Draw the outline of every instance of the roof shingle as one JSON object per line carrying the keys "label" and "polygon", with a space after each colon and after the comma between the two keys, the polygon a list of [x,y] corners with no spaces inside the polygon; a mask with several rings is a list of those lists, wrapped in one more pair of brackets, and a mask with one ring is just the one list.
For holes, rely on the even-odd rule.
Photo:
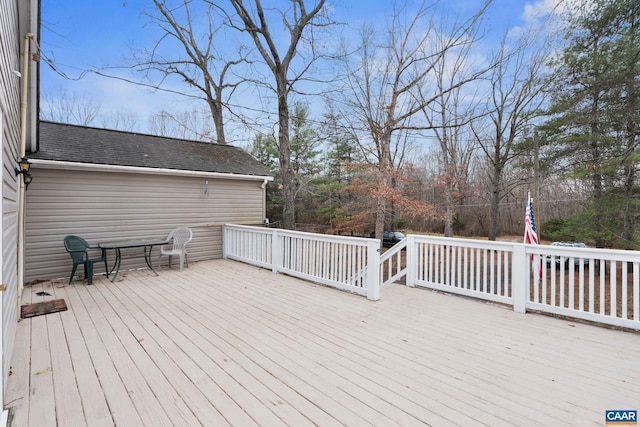
{"label": "roof shingle", "polygon": [[268,169],[249,154],[238,147],[141,134],[136,133],[41,121],[39,127],[39,152],[27,154],[29,158],[83,163],[183,170],[265,176],[271,175]]}

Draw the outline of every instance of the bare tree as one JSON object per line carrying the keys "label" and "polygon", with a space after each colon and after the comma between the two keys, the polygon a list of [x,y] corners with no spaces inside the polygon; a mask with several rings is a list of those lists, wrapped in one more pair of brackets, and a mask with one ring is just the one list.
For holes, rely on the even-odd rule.
{"label": "bare tree", "polygon": [[489,179],[491,188],[488,239],[496,240],[500,200],[510,192],[510,188],[521,183],[503,180],[506,166],[519,154],[515,148],[516,144],[522,137],[536,116],[540,114],[540,108],[544,102],[542,77],[547,53],[544,48],[535,48],[535,34],[527,33],[520,37],[516,46],[509,45],[507,35],[503,38],[500,48],[492,62],[496,64],[489,75],[490,91],[485,108],[488,113],[485,120],[478,121],[473,126],[474,134],[490,165]]}
{"label": "bare tree", "polygon": [[149,126],[151,133],[161,136],[200,141],[209,142],[215,142],[216,137],[215,132],[211,127],[210,116],[204,111],[200,112],[195,110],[189,111],[168,112],[164,110],[150,117]]}
{"label": "bare tree", "polygon": [[119,110],[115,112],[107,115],[101,116],[99,118],[100,125],[104,128],[111,129],[116,129],[124,131],[137,131],[139,124],[138,116],[130,112]]}
{"label": "bare tree", "polygon": [[48,93],[42,97],[40,107],[40,119],[63,123],[74,124],[84,126],[88,126],[95,125],[97,121],[101,127],[126,131],[135,131],[138,125],[138,117],[134,114],[126,111],[120,110],[110,113],[105,113],[102,108],[100,103],[92,99],[87,98],[75,92],[69,92],[64,90],[55,95]]}
{"label": "bare tree", "polygon": [[[229,18],[225,11],[213,2],[203,1],[198,3],[187,0],[183,0],[176,6],[168,0],[153,0],[159,14],[147,14],[164,33],[152,49],[139,52],[135,55],[136,67],[147,73],[148,78],[153,78],[155,72],[159,72],[162,80],[156,84],[159,88],[168,76],[177,75],[200,95],[195,96],[204,99],[209,107],[216,131],[216,143],[226,144],[224,110],[230,110],[229,99],[237,88],[244,80],[231,72],[235,66],[246,62],[246,50],[243,45],[238,46],[235,57],[229,58],[228,50],[222,51],[216,46],[229,46],[228,39],[224,31]],[[201,18],[205,20],[204,25],[198,25]],[[196,13],[191,9],[195,3]]]}
{"label": "bare tree", "polygon": [[[431,99],[422,111],[439,145],[440,173],[438,180],[443,191],[444,203],[444,237],[453,237],[453,227],[457,204],[465,197],[466,187],[472,157],[476,148],[470,129],[470,124],[477,114],[478,95],[457,83],[475,80],[490,67],[484,64],[474,68],[472,43],[461,45],[454,49],[447,49],[447,34],[439,31],[435,36],[433,42],[443,54],[441,59],[433,68],[433,85],[419,87],[418,95],[421,102]],[[478,39],[478,27],[469,28],[469,37],[473,40]]]}
{"label": "bare tree", "polygon": [[[397,142],[402,143],[416,137],[418,133],[432,128],[429,124],[418,120],[423,110],[444,94],[452,91],[477,77],[477,75],[454,81],[447,87],[435,89],[429,96],[423,86],[430,86],[432,73],[445,59],[445,55],[448,51],[474,43],[475,30],[489,3],[488,1],[477,13],[467,20],[453,23],[444,35],[440,34],[442,27],[436,24],[436,4],[422,5],[410,20],[405,20],[405,11],[395,9],[384,35],[384,40],[380,41],[373,27],[365,27],[361,33],[361,45],[357,54],[359,61],[355,66],[349,64],[347,69],[348,89],[344,104],[349,107],[351,114],[344,114],[353,118],[354,126],[358,126],[366,132],[361,141],[363,149],[375,158],[377,169],[376,219],[375,236],[381,239],[384,228],[389,195],[393,193],[392,180],[395,162],[392,153],[397,151]],[[436,36],[443,42],[436,46],[431,42]]]}
{"label": "bare tree", "polygon": [[101,107],[99,103],[94,100],[83,97],[76,92],[70,92],[63,90],[56,97],[49,94],[44,95],[40,105],[40,119],[63,123],[74,124],[85,126],[91,125],[97,117],[101,116]]}
{"label": "bare tree", "polygon": [[267,9],[267,12],[274,12],[289,33],[289,43],[283,50],[279,49],[280,34],[273,32],[267,16],[260,0],[254,0],[249,8],[243,0],[230,0],[241,22],[235,28],[249,35],[258,51],[271,72],[276,84],[271,86],[277,96],[278,110],[278,140],[279,159],[283,189],[283,228],[295,229],[295,199],[298,183],[294,167],[291,161],[291,144],[289,132],[289,96],[294,90],[295,85],[309,69],[316,58],[313,54],[311,58],[303,62],[297,70],[293,70],[292,63],[298,53],[298,46],[303,38],[305,31],[309,34],[308,45],[313,51],[313,27],[328,24],[326,20],[321,22],[325,0],[317,0],[309,9],[303,0],[290,0],[290,8],[281,10],[277,9]]}

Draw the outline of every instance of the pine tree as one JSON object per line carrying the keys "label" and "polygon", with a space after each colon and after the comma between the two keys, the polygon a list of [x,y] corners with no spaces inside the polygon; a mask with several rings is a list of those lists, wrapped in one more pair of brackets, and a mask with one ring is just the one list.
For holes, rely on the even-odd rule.
{"label": "pine tree", "polygon": [[586,5],[571,18],[567,38],[567,45],[556,64],[557,73],[555,79],[553,104],[550,110],[551,118],[543,128],[552,146],[553,160],[572,176],[588,183],[589,201],[584,212],[567,222],[568,229],[561,230],[564,235],[572,235],[577,239],[592,239],[598,247],[609,246],[633,247],[638,245],[635,227],[639,213],[640,189],[637,182],[638,146],[640,139],[638,123],[640,108],[640,7],[636,0],[597,0]]}

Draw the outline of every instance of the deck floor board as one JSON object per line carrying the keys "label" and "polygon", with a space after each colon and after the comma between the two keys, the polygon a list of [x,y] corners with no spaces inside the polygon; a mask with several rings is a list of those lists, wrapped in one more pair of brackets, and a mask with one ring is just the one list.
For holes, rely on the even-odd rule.
{"label": "deck floor board", "polygon": [[640,386],[640,335],[536,314],[521,315],[499,305],[398,285],[384,288],[379,302],[227,260],[192,263],[188,269],[162,269],[158,278],[147,270],[124,272],[114,284],[99,275],[91,287],[79,280],[68,286],[65,279],[25,287],[22,304],[63,297],[69,310],[23,320],[18,324],[13,361],[4,401],[14,409],[13,426],[296,426],[381,425],[416,426],[603,425],[606,409],[637,409]]}

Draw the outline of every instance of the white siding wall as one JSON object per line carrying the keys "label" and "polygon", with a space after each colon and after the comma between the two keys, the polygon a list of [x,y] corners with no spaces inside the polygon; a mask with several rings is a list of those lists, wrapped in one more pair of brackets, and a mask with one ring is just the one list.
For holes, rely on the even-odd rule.
{"label": "white siding wall", "polygon": [[2,354],[3,390],[7,379],[17,321],[17,223],[18,201],[17,181],[14,172],[15,162],[18,157],[19,141],[20,79],[13,72],[20,70],[20,38],[18,26],[17,1],[1,1],[0,6],[0,114],[2,118],[0,141],[2,145],[2,239],[0,265],[2,272],[2,282],[8,287],[2,297]]}
{"label": "white siding wall", "polygon": [[[34,178],[27,192],[26,223],[26,282],[35,280],[68,277],[72,266],[71,259],[64,249],[63,240],[65,235],[76,234],[95,244],[101,241],[142,238],[165,238],[173,228],[183,225],[190,227],[195,235],[188,247],[190,261],[220,258],[222,254],[221,225],[225,222],[256,225],[262,223],[265,213],[264,199],[265,195],[259,180],[238,180],[113,172],[66,171],[33,165],[32,170]],[[123,263],[123,268],[144,267],[144,259],[130,259]],[[104,266],[96,266],[96,273],[104,273]],[[108,253],[109,261],[113,261],[113,253]],[[154,257],[154,266],[157,262],[157,251]]]}

